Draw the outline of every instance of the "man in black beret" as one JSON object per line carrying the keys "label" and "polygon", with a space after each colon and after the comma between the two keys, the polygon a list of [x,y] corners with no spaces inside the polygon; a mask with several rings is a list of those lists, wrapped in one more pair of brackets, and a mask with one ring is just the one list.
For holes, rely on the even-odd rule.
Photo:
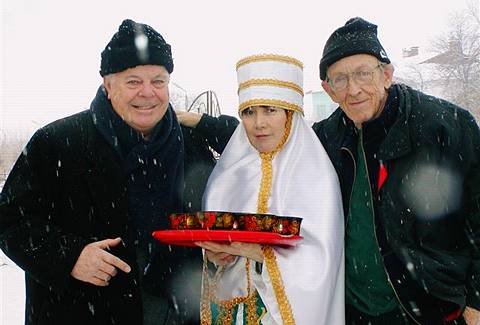
{"label": "man in black beret", "polygon": [[320,65],[320,76],[323,88],[340,107],[329,117],[313,126],[336,168],[341,184],[346,222],[346,324],[480,324],[480,143],[480,131],[473,117],[465,110],[448,102],[392,82],[394,69],[377,37],[377,26],[361,18],[352,18],[343,26],[334,31],[326,43]]}
{"label": "man in black beret", "polygon": [[[91,104],[90,109],[50,124],[35,133],[18,159],[6,182],[0,197],[0,248],[25,271],[26,285],[25,324],[197,324],[201,273],[201,250],[163,246],[151,238],[152,231],[167,228],[167,213],[180,212],[187,206],[194,210],[200,208],[201,195],[214,160],[207,146],[190,131],[184,134],[169,101],[169,79],[173,69],[171,47],[152,27],[125,19],[102,53],[100,73],[104,80]],[[189,201],[183,203],[184,192]]]}

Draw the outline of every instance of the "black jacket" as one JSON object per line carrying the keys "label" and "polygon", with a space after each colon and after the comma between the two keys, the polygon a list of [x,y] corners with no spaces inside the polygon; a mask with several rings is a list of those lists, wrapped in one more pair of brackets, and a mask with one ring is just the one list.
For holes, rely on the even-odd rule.
{"label": "black jacket", "polygon": [[[91,242],[115,237],[129,238],[128,204],[124,169],[116,152],[105,140],[94,125],[90,111],[84,111],[46,126],[35,133],[18,159],[9,176],[0,197],[0,248],[25,271],[26,285],[26,324],[142,324],[142,305],[139,293],[135,247],[126,239],[125,244],[111,250],[132,267],[132,272],[125,274],[121,272],[111,280],[108,287],[98,287],[74,279],[70,273],[84,246]],[[201,273],[201,251],[178,248],[172,248],[174,252],[157,256],[152,265],[149,279],[153,291],[171,301],[171,308],[178,308],[184,319],[198,319],[198,308],[200,289],[200,278],[193,281],[171,281],[174,277],[188,274],[190,269],[198,269]],[[184,205],[195,211],[201,207],[201,196],[209,174],[214,164],[213,156],[203,141],[190,130],[184,130],[186,156],[185,163],[185,196],[188,200]]]}
{"label": "black jacket", "polygon": [[[363,128],[364,135],[370,133],[364,146],[374,200],[376,235],[388,276],[405,311],[421,324],[441,324],[447,315],[459,314],[467,305],[480,310],[480,195],[480,131],[473,117],[466,111],[448,102],[422,93],[402,85],[394,85],[391,92],[395,98],[389,98],[390,109],[382,114],[382,122],[372,121]],[[355,176],[356,144],[356,134],[353,122],[338,108],[330,117],[312,126],[327,152],[339,176],[343,199],[344,211],[347,219],[353,182]],[[222,152],[238,123],[235,118],[226,116],[216,119],[203,115],[197,129],[217,152]],[[379,184],[379,173],[382,164],[387,176],[383,183]]]}
{"label": "black jacket", "polygon": [[[466,111],[450,103],[424,94],[405,86],[394,85],[392,91],[396,97],[394,101],[395,116],[387,133],[381,138],[373,141],[374,145],[364,144],[372,189],[374,196],[376,233],[379,246],[389,278],[404,309],[421,324],[441,324],[442,319],[468,305],[480,310],[480,300],[477,294],[480,290],[480,131],[473,117]],[[347,216],[355,169],[355,140],[352,139],[354,125],[339,108],[326,120],[316,123],[313,127],[329,155],[338,173],[341,185],[345,214]],[[379,185],[380,162],[387,176],[383,183]],[[365,135],[369,128],[368,123],[362,128]]]}

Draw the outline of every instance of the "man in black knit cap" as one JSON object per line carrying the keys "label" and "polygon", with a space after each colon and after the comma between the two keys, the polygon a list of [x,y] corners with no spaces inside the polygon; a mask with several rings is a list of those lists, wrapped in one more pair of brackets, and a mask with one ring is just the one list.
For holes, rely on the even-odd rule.
{"label": "man in black knit cap", "polygon": [[[151,238],[152,231],[168,227],[167,213],[183,211],[184,205],[194,209],[200,209],[202,192],[214,161],[209,149],[191,130],[185,133],[178,124],[175,112],[169,103],[169,79],[173,69],[171,47],[152,27],[125,19],[102,53],[100,73],[104,80],[91,104],[90,109],[50,124],[35,133],[18,159],[6,182],[0,197],[0,246],[9,257],[25,270],[26,284],[25,324],[198,324],[201,265],[201,250],[163,246]],[[184,194],[189,200],[183,205]]]}
{"label": "man in black knit cap", "polygon": [[326,42],[320,65],[320,76],[323,88],[339,107],[329,118],[313,126],[336,168],[341,184],[346,222],[346,324],[479,324],[480,286],[480,131],[473,117],[466,111],[446,101],[423,94],[404,85],[393,84],[393,67],[377,36],[377,26],[361,18],[352,18],[334,32]]}
{"label": "man in black knit cap", "polygon": [[[426,95],[407,86],[393,83],[393,67],[377,36],[377,26],[359,17],[347,21],[345,25],[334,31],[326,43],[320,65],[320,76],[323,88],[339,107],[330,117],[312,126],[327,152],[338,174],[342,192],[346,224],[345,248],[346,262],[346,323],[351,325],[444,324],[480,324],[480,130],[472,115],[461,108],[441,99]],[[215,150],[221,153],[238,122],[226,116],[215,118],[183,112],[180,116],[181,123],[193,127],[206,138]]]}

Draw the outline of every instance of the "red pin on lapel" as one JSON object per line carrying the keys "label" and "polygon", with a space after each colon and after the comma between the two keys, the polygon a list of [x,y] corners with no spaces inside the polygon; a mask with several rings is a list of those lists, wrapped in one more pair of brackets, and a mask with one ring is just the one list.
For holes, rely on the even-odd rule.
{"label": "red pin on lapel", "polygon": [[380,159],[379,171],[377,191],[381,191],[380,190],[388,176],[388,173],[386,168],[382,161]]}

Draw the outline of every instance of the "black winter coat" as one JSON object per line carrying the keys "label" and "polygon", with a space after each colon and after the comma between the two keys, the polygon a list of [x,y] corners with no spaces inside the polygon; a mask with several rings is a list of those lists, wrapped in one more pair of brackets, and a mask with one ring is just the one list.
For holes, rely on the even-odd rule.
{"label": "black winter coat", "polygon": [[[458,314],[467,305],[480,309],[480,201],[480,131],[473,117],[466,111],[448,102],[422,93],[402,85],[393,85],[398,98],[396,119],[385,137],[380,140],[378,151],[366,153],[371,185],[374,195],[376,236],[389,278],[404,310],[422,324],[439,324],[449,315]],[[353,125],[339,107],[328,119],[315,124],[313,128],[324,146],[338,173],[342,191],[345,214],[347,216],[355,169],[355,150],[349,137]],[[379,184],[380,161],[385,169],[387,178]]]}
{"label": "black winter coat", "polygon": [[[94,125],[90,111],[85,111],[46,126],[35,133],[18,159],[6,182],[0,197],[0,248],[25,271],[26,285],[26,324],[142,324],[142,305],[139,293],[135,248],[128,244],[116,247],[111,251],[132,267],[132,272],[125,274],[121,272],[111,280],[108,287],[99,287],[73,279],[70,273],[84,246],[91,242],[116,237],[128,238],[128,214],[125,179],[125,172],[115,151],[104,139]],[[158,256],[150,271],[151,287],[171,302],[170,308],[178,308],[184,319],[198,319],[198,308],[190,308],[192,304],[198,307],[200,291],[200,278],[193,284],[185,282],[186,288],[181,285],[172,286],[171,278],[187,273],[190,268],[201,270],[201,250],[174,248],[169,256]],[[184,130],[186,156],[185,163],[185,189],[186,207],[192,210],[200,209],[203,190],[214,163],[213,157],[205,143],[190,130]]]}

